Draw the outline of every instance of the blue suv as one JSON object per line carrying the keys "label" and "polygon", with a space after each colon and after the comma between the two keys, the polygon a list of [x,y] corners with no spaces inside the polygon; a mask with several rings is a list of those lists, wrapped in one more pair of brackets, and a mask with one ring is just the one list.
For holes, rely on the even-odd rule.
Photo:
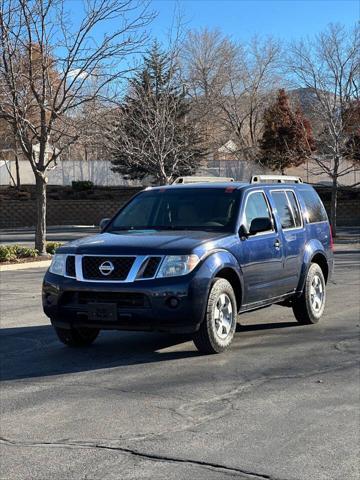
{"label": "blue suv", "polygon": [[101,329],[144,330],[192,334],[195,345],[201,352],[218,353],[229,347],[235,333],[238,314],[274,304],[291,307],[298,322],[302,324],[313,324],[319,321],[324,311],[326,296],[326,285],[332,272],[333,260],[331,231],[325,209],[315,190],[294,177],[272,176],[253,177],[251,183],[209,183],[185,184],[148,188],[135,196],[111,219],[103,220],[101,233],[66,244],[58,249],[45,276],[43,286],[43,307],[61,341],[70,346],[86,346],[93,342]]}

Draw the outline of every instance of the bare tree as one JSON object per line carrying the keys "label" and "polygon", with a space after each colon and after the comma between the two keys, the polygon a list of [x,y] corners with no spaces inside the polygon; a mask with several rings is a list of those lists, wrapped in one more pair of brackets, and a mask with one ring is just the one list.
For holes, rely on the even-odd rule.
{"label": "bare tree", "polygon": [[225,87],[228,81],[228,70],[232,68],[238,52],[238,48],[234,42],[229,38],[221,33],[218,29],[212,30],[205,29],[197,31],[190,31],[182,46],[181,56],[183,61],[183,73],[189,85],[189,92],[192,97],[200,100],[204,98],[211,104],[214,98],[222,95]]}
{"label": "bare tree", "polygon": [[[152,17],[147,11],[147,5],[140,0],[84,0],[77,8],[77,18],[74,24],[63,0],[0,0],[0,117],[9,123],[17,135],[18,142],[25,157],[30,163],[36,179],[37,219],[35,245],[41,255],[45,253],[46,230],[46,172],[53,167],[60,154],[78,139],[79,133],[76,127],[76,112],[83,105],[103,96],[104,89],[111,87],[112,94],[116,96],[116,89],[129,71],[126,61],[129,55],[139,51],[145,40],[144,26],[148,24]],[[101,39],[97,33],[109,20],[111,25]],[[96,79],[97,89],[88,88],[88,78]]]}
{"label": "bare tree", "polygon": [[360,38],[359,27],[355,26],[351,31],[340,25],[330,25],[327,29],[313,39],[300,41],[292,45],[288,65],[290,69],[290,76],[297,81],[297,85],[307,88],[312,96],[313,115],[318,119],[321,126],[319,138],[318,153],[314,158],[319,170],[326,173],[330,178],[332,182],[331,213],[331,222],[334,236],[336,234],[336,217],[338,188],[341,177],[360,166],[359,162],[355,168],[355,158],[349,163],[348,146],[350,131],[347,121],[347,112],[352,106],[353,102],[359,99],[360,57]]}
{"label": "bare tree", "polygon": [[271,38],[262,39],[256,36],[247,44],[241,46],[236,64],[233,69],[228,72],[228,90],[223,97],[221,103],[221,108],[223,112],[223,117],[236,136],[236,140],[242,150],[249,153],[251,161],[255,157],[262,126],[261,120],[264,110],[269,103],[279,84],[279,76],[278,72],[281,47],[279,42]]}
{"label": "bare tree", "polygon": [[198,109],[198,116],[205,121],[208,135],[211,139],[218,137],[219,143],[223,144],[231,138],[238,147],[237,157],[244,159],[251,159],[255,158],[254,150],[257,146],[261,129],[261,120],[263,111],[269,100],[269,95],[279,87],[278,70],[281,47],[280,43],[271,38],[262,39],[255,36],[251,41],[245,44],[235,42],[217,30],[210,31],[206,29],[201,31],[190,32],[184,46],[183,60],[184,72],[190,87],[190,93]]}
{"label": "bare tree", "polygon": [[210,30],[206,28],[198,31],[189,31],[183,43],[180,55],[183,79],[187,86],[192,106],[192,118],[201,128],[204,139],[211,150],[216,150],[229,140],[229,133],[221,118],[220,102],[229,83],[229,72],[233,70],[238,54],[238,46],[218,29]]}

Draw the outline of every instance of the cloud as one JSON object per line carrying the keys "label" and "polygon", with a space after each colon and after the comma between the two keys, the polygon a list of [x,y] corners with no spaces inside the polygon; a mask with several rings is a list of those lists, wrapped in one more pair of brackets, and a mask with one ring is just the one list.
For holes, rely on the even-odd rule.
{"label": "cloud", "polygon": [[87,72],[83,71],[80,69],[72,69],[68,74],[69,77],[74,78],[76,77],[78,79],[86,79],[89,75]]}

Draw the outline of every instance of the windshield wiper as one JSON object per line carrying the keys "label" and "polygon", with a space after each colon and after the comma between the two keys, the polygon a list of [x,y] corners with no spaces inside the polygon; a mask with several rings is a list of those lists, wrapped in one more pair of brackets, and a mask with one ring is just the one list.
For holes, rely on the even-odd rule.
{"label": "windshield wiper", "polygon": [[120,231],[144,231],[148,230],[157,231],[187,231],[185,230],[194,231],[217,231],[223,227],[207,226],[190,226],[168,225],[163,225],[161,226],[125,226],[113,227],[108,233]]}
{"label": "windshield wiper", "polygon": [[158,231],[179,230],[189,229],[188,227],[166,226],[120,226],[118,227],[113,227],[110,231],[109,229],[109,233],[113,232],[122,231],[136,232],[137,231]]}

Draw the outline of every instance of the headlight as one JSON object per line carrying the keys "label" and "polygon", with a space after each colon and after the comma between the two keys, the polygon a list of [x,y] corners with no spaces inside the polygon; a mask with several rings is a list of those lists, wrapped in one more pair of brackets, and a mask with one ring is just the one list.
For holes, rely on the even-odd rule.
{"label": "headlight", "polygon": [[55,254],[52,259],[52,260],[51,264],[49,268],[49,272],[55,274],[64,276],[66,272],[66,259],[67,255],[63,254]]}
{"label": "headlight", "polygon": [[166,256],[158,273],[157,277],[169,277],[180,276],[185,275],[189,273],[196,267],[200,260],[198,256],[194,254],[190,255],[176,255]]}

